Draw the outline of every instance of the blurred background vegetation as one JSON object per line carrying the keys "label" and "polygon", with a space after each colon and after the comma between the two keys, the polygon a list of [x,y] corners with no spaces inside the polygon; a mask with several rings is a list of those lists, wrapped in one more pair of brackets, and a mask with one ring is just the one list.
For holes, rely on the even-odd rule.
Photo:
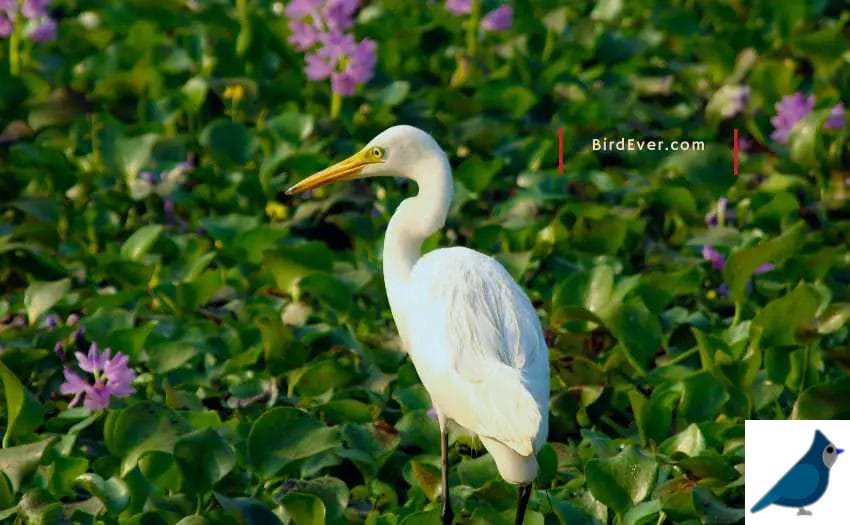
{"label": "blurred background vegetation", "polygon": [[[435,524],[439,499],[438,426],[429,415],[430,401],[399,345],[382,286],[380,252],[383,230],[396,205],[416,188],[387,179],[322,188],[306,198],[286,200],[282,189],[352,152],[389,125],[408,123],[429,131],[445,149],[455,170],[456,196],[446,229],[428,240],[426,248],[461,244],[497,256],[529,292],[547,332],[552,370],[551,429],[527,524],[742,523],[744,419],[850,418],[848,359],[850,303],[850,139],[841,102],[850,100],[850,12],[843,1],[696,0],[498,1],[389,0],[286,2],[251,0],[3,1],[0,6],[0,373],[3,382],[0,518],[17,523],[236,524]],[[491,459],[472,438],[452,434],[452,496],[460,523],[510,524],[516,489],[500,480]],[[80,366],[92,343],[127,356],[134,392],[94,402],[90,393],[114,380],[109,369],[74,400],[68,374],[91,382]],[[593,139],[703,140],[703,151],[593,152]],[[346,42],[311,41],[299,8],[339,9]],[[565,174],[557,174],[557,129],[565,134]],[[732,135],[740,131],[740,174],[732,173]]]}

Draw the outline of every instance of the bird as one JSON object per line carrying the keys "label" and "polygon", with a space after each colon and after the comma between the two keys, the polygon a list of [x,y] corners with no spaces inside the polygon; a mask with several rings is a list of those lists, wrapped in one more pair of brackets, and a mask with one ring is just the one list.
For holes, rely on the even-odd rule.
{"label": "bird", "polygon": [[445,226],[454,192],[452,172],[447,155],[430,134],[412,125],[397,125],[384,130],[353,155],[294,184],[285,192],[291,196],[329,183],[382,176],[399,177],[415,181],[419,192],[401,202],[389,220],[383,243],[382,256],[383,274],[388,302],[404,351],[408,354],[432,402],[440,429],[442,501],[441,520],[444,525],[453,523],[454,515],[449,494],[448,473],[448,428],[449,422],[477,435],[494,460],[500,477],[519,488],[515,524],[522,525],[538,466],[536,455],[548,438],[549,356],[540,319],[527,294],[495,258],[462,246],[435,249],[423,255],[420,250],[424,240]]}
{"label": "bird", "polygon": [[829,474],[838,457],[844,450],[836,447],[833,443],[828,440],[822,432],[816,430],[812,444],[806,453],[751,509],[752,514],[772,505],[798,508],[797,515],[812,515],[811,511],[804,508],[819,500],[825,492],[829,481]]}

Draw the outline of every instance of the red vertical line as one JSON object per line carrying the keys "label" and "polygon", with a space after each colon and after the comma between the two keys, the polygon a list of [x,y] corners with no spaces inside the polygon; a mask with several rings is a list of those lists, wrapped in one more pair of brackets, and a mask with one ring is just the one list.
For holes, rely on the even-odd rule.
{"label": "red vertical line", "polygon": [[734,176],[738,177],[738,156],[739,152],[738,133],[738,129],[734,127],[733,132],[733,168]]}
{"label": "red vertical line", "polygon": [[563,175],[564,171],[564,161],[563,157],[564,141],[564,128],[562,127],[558,129],[558,171],[559,175]]}

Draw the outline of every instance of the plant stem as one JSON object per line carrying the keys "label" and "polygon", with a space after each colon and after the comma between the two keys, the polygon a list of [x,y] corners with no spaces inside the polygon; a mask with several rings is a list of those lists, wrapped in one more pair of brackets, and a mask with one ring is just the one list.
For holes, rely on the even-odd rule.
{"label": "plant stem", "polygon": [[336,119],[339,115],[341,109],[342,101],[342,97],[337,93],[333,93],[331,100],[330,114],[331,118]]}
{"label": "plant stem", "polygon": [[734,316],[732,322],[732,327],[737,326],[740,320],[741,313],[742,307],[741,301],[735,301],[735,303],[734,308],[735,306]]}
{"label": "plant stem", "polygon": [[10,73],[13,76],[18,76],[20,73],[20,50],[21,28],[21,21],[22,17],[20,15],[15,17],[13,24],[13,29],[9,39],[9,51]]}
{"label": "plant stem", "polygon": [[470,15],[467,21],[467,29],[466,40],[467,52],[470,58],[474,56],[477,52],[478,28],[480,17],[480,0],[471,0],[470,9]]}

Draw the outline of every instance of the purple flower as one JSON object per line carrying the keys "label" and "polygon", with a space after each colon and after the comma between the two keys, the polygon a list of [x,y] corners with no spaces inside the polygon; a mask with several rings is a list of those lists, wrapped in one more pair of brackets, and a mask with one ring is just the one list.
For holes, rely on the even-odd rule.
{"label": "purple flower", "polygon": [[359,5],[359,0],[292,0],[285,9],[285,13],[289,20],[290,33],[289,42],[300,51],[306,51],[319,42],[320,35],[324,33],[340,33],[350,28],[353,24],[353,16]]}
{"label": "purple flower", "polygon": [[80,369],[91,374],[94,380],[93,385],[67,366],[64,370],[65,381],[60,386],[61,394],[74,396],[69,404],[70,408],[78,404],[81,397],[85,396],[84,407],[94,410],[107,408],[111,397],[126,397],[135,392],[131,384],[135,378],[135,374],[129,366],[127,356],[119,352],[114,357],[110,357],[111,350],[107,348],[102,353],[98,351],[97,345],[93,342],[87,355],[77,352],[75,356]]}
{"label": "purple flower", "polygon": [[292,0],[284,10],[289,19],[290,36],[289,41],[297,50],[307,52],[305,59],[305,74],[311,80],[316,81],[330,78],[332,90],[339,95],[348,96],[353,94],[357,86],[366,82],[372,78],[376,61],[376,43],[368,38],[357,43],[353,36],[344,32],[352,27],[354,15],[359,6],[359,0]]}
{"label": "purple flower", "polygon": [[74,343],[77,347],[81,349],[85,347],[86,343],[85,333],[84,329],[80,326],[73,334]]}
{"label": "purple flower", "polygon": [[57,341],[54,346],[54,351],[57,356],[60,360],[60,361],[64,361],[66,357],[66,353],[64,348],[64,344],[60,341]]}
{"label": "purple flower", "polygon": [[771,138],[777,142],[787,144],[790,132],[796,123],[803,119],[814,109],[815,98],[812,94],[805,98],[799,91],[797,93],[783,97],[781,101],[776,104],[776,115],[770,120],[774,127]]}
{"label": "purple flower", "polygon": [[0,14],[0,38],[5,38],[11,35],[13,28],[12,22],[4,14]]}
{"label": "purple flower", "polygon": [[446,7],[453,15],[459,16],[470,13],[471,9],[471,0],[446,0]]}
{"label": "purple flower", "polygon": [[77,313],[72,313],[70,314],[69,314],[65,322],[66,325],[71,326],[75,324],[79,321],[80,317]]}
{"label": "purple flower", "polygon": [[57,33],[57,26],[56,21],[50,18],[44,18],[39,25],[38,25],[29,32],[29,36],[31,40],[38,43],[42,43],[56,39]]}
{"label": "purple flower", "polygon": [[373,75],[376,62],[376,43],[369,39],[364,39],[358,44],[351,35],[336,33],[328,33],[320,36],[322,47],[306,56],[306,74],[310,80],[320,80],[330,76],[332,87],[335,93],[345,96],[352,95],[357,85],[367,82]]}
{"label": "purple flower", "polygon": [[438,418],[438,414],[436,409],[432,405],[426,412],[427,416],[433,420],[437,420]]}
{"label": "purple flower", "polygon": [[703,247],[702,254],[703,258],[711,263],[712,267],[718,270],[723,270],[725,266],[725,258],[720,252],[715,249],[710,245],[704,245]]}
{"label": "purple flower", "polygon": [[500,31],[509,29],[512,25],[513,17],[513,12],[511,6],[504,4],[484,16],[481,22],[482,29],[489,31]]}
{"label": "purple flower", "polygon": [[47,15],[47,8],[51,0],[25,0],[23,5],[22,12],[25,17],[29,19],[40,18]]}
{"label": "purple flower", "polygon": [[758,275],[759,274],[765,273],[771,271],[775,269],[775,265],[771,262],[767,262],[760,265],[754,270],[754,274]]}
{"label": "purple flower", "polygon": [[842,101],[834,106],[824,124],[824,129],[842,129],[845,124],[845,109]]}
{"label": "purple flower", "polygon": [[735,213],[728,210],[728,198],[723,197],[718,199],[717,203],[713,210],[709,211],[705,216],[706,225],[710,227],[716,227],[721,224],[724,224],[735,219]]}
{"label": "purple flower", "polygon": [[728,284],[724,282],[725,283],[721,283],[718,287],[717,290],[720,295],[724,297],[728,297],[729,293],[729,288]]}
{"label": "purple flower", "polygon": [[325,21],[328,29],[332,32],[341,32],[350,28],[353,24],[353,16],[359,5],[359,0],[327,0],[325,7]]}
{"label": "purple flower", "polygon": [[58,318],[55,314],[51,314],[47,316],[46,321],[47,325],[50,330],[54,330],[57,326],[58,324]]}
{"label": "purple flower", "polygon": [[320,33],[318,29],[313,25],[297,21],[290,22],[290,29],[291,33],[288,41],[299,51],[306,51],[315,45],[318,41]]}

